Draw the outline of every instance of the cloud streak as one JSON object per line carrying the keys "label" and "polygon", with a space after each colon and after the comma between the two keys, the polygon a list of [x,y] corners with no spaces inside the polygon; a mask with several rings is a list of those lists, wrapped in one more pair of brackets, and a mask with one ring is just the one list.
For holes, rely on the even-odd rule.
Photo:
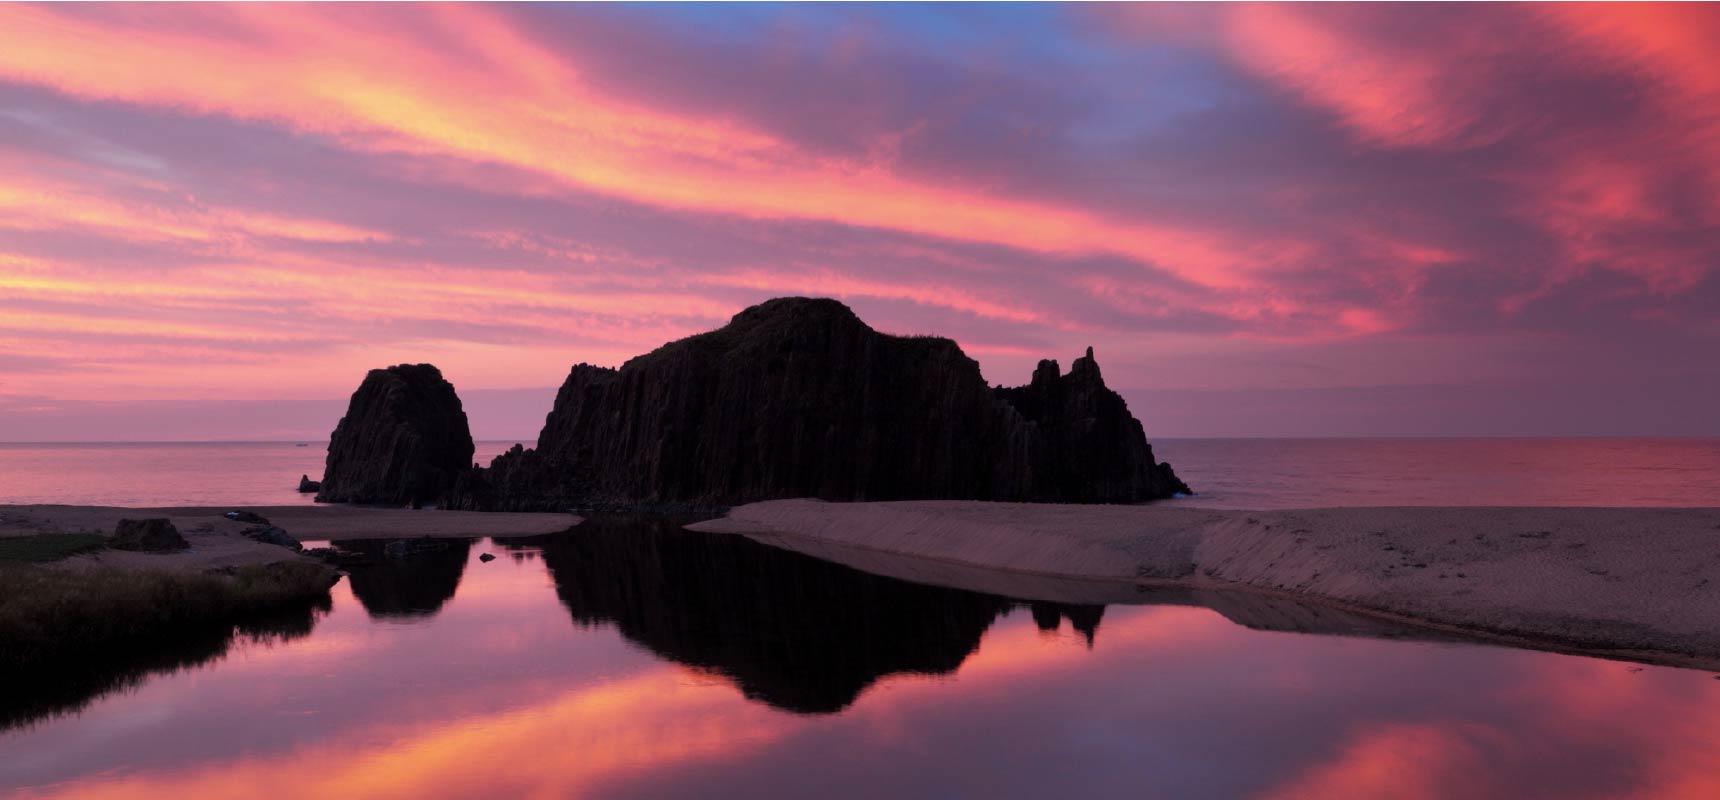
{"label": "cloud streak", "polygon": [[[434,6],[6,6],[0,15],[0,336],[14,358],[0,364],[0,393],[77,402],[129,391],[149,399],[258,398],[257,388],[288,374],[295,399],[334,396],[371,365],[435,359],[464,389],[551,384],[572,360],[610,362],[718,323],[747,303],[784,292],[842,296],[884,330],[953,335],[981,359],[992,381],[1019,381],[1035,360],[1091,345],[1132,367],[1132,385],[1194,391],[1250,385],[1251,364],[1291,346],[1323,365],[1338,385],[1376,385],[1362,365],[1434,349],[1444,367],[1416,382],[1455,387],[1486,382],[1499,365],[1462,362],[1479,336],[1496,353],[1531,341],[1579,351],[1597,342],[1654,341],[1584,368],[1628,375],[1650,358],[1687,370],[1715,346],[1720,282],[1720,83],[1703,67],[1720,25],[1704,6],[1429,9],[1296,6],[973,9],[956,28],[928,9],[867,7],[736,12],[696,25],[691,9]],[[1260,390],[1302,389],[1254,377]]]}

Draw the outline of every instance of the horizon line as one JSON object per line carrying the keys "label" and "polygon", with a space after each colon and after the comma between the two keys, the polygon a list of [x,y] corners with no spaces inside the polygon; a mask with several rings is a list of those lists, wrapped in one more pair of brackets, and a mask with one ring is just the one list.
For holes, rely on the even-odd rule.
{"label": "horizon line", "polygon": [[[1298,436],[1237,434],[1233,435],[1186,435],[1150,437],[1149,443],[1164,441],[1318,441],[1341,440],[1351,441],[1442,440],[1686,440],[1691,441],[1720,440],[1720,434],[1424,434]],[[0,446],[29,445],[187,445],[256,444],[327,445],[328,439],[209,439],[201,440],[0,440]],[[536,435],[529,437],[473,438],[474,444],[525,443],[536,440]]]}

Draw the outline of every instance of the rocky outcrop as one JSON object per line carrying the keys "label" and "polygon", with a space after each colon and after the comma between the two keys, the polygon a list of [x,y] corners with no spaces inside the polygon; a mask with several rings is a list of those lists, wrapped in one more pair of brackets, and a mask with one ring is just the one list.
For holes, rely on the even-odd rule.
{"label": "rocky outcrop", "polygon": [[187,549],[190,545],[168,518],[148,518],[144,519],[122,519],[118,521],[110,546],[115,549],[148,552],[173,552]]}
{"label": "rocky outcrop", "polygon": [[1156,463],[1143,431],[1120,396],[1106,388],[1090,351],[1064,376],[1053,361],[1042,362],[1029,385],[1012,389],[988,387],[976,363],[948,338],[887,336],[870,328],[841,303],[827,299],[781,298],[744,310],[721,329],[673,342],[614,369],[577,364],[562,386],[534,451],[517,446],[484,469],[467,472],[444,501],[447,507],[496,510],[552,510],[591,505],[725,505],[769,498],[804,497],[845,500],[934,498],[1063,502],[1136,502],[1188,491],[1167,465]]}
{"label": "rocky outcrop", "polygon": [[289,549],[295,552],[303,552],[303,544],[283,529],[272,525],[254,525],[242,530],[239,534],[260,543],[275,545]]}
{"label": "rocky outcrop", "polygon": [[471,468],[474,447],[466,416],[453,387],[432,364],[402,365],[370,371],[351,399],[348,411],[332,433],[324,475],[315,499],[320,502],[347,502],[415,506],[434,503],[453,486],[459,474]]}
{"label": "rocky outcrop", "polygon": [[1066,502],[1111,502],[1149,499],[1191,492],[1166,463],[1157,463],[1140,422],[1130,413],[1123,398],[1105,386],[1091,347],[1072,363],[1069,374],[1061,375],[1056,360],[1040,360],[1028,386],[995,389],[995,393],[1035,428],[1027,458],[1033,473],[1033,488],[1027,499],[1051,499]]}
{"label": "rocky outcrop", "polygon": [[297,489],[298,493],[305,494],[314,493],[319,491],[321,487],[320,481],[311,481],[307,475],[302,474]]}

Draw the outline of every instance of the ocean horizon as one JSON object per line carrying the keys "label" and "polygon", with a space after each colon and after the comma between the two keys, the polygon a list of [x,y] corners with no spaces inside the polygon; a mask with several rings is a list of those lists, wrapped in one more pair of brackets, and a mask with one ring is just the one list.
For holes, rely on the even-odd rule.
{"label": "ocean horizon", "polygon": [[[1362,506],[1570,506],[1681,507],[1720,503],[1720,437],[1412,437],[1276,438],[1154,438],[1155,456],[1172,464],[1197,495],[1160,502],[1208,508],[1263,509]],[[300,475],[320,478],[326,455],[326,440],[234,442],[0,442],[0,503],[149,507],[183,505],[291,505],[312,503],[312,496],[295,491]],[[476,441],[475,461],[483,464],[525,438]]]}

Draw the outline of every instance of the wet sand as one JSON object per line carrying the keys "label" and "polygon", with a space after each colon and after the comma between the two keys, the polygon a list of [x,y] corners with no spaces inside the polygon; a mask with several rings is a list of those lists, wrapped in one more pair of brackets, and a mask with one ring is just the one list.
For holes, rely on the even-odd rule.
{"label": "wet sand", "polygon": [[[201,570],[262,564],[302,558],[286,548],[254,542],[239,534],[250,525],[226,519],[223,514],[235,507],[189,507],[143,508],[49,505],[0,506],[0,537],[55,533],[111,533],[121,518],[168,517],[192,546],[186,551],[162,554],[109,550],[56,562],[51,566],[75,569],[101,567]],[[299,540],[432,538],[499,536],[524,536],[562,532],[578,524],[580,518],[568,513],[502,513],[374,508],[331,505],[238,507],[261,515]]]}
{"label": "wet sand", "polygon": [[1523,644],[1663,663],[1720,668],[1720,508],[1350,508],[1249,512],[1158,506],[1078,506],[939,501],[847,504],[791,499],[737,507],[725,518],[688,526],[697,530],[748,534],[761,541],[917,580],[1003,588],[1047,600],[1127,602],[1129,592],[1148,586],[1250,591],[1314,601]]}

